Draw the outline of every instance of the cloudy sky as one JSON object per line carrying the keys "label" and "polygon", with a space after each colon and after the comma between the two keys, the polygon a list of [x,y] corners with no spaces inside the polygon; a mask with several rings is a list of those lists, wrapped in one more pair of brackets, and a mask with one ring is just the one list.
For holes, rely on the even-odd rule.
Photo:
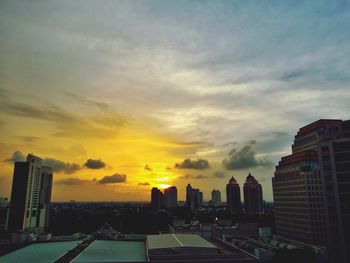
{"label": "cloudy sky", "polygon": [[281,156],[289,154],[294,135],[300,127],[321,118],[349,119],[350,99],[350,5],[348,1],[157,1],[0,1],[0,196],[10,196],[14,161],[23,159],[29,152],[41,157],[44,163],[54,168],[53,200],[150,200],[150,188],[177,185],[180,199],[184,199],[184,189],[188,182],[203,190],[205,199],[210,199],[210,191],[214,188],[224,191],[226,182],[232,175],[242,184],[249,171],[262,183],[265,200],[272,200],[271,179],[276,164]]}

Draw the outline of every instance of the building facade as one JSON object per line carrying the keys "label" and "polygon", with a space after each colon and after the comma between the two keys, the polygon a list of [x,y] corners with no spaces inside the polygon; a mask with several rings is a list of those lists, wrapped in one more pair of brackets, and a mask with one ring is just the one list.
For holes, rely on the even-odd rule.
{"label": "building facade", "polygon": [[41,159],[33,155],[29,154],[25,162],[15,162],[14,174],[13,178],[10,209],[7,229],[11,231],[16,231],[31,230],[41,232],[48,226],[48,219],[51,196],[52,180],[52,168],[43,168]]}
{"label": "building facade", "polygon": [[277,166],[272,180],[274,197],[276,232],[280,236],[310,244],[327,245],[330,262],[349,262],[349,229],[348,224],[350,217],[350,134],[349,121],[333,120],[319,120],[300,129],[295,137],[291,155],[283,157]]}
{"label": "building facade", "polygon": [[177,188],[174,186],[173,186],[166,188],[164,191],[164,199],[165,207],[168,208],[176,208],[178,206],[177,199]]}
{"label": "building facade", "polygon": [[192,187],[189,183],[186,188],[186,207],[191,209],[192,210],[193,210],[199,207],[203,202],[203,194],[199,189],[193,188]]}
{"label": "building facade", "polygon": [[221,192],[219,190],[213,189],[211,193],[211,201],[214,206],[222,205],[221,204]]}
{"label": "building facade", "polygon": [[151,205],[152,209],[157,210],[163,208],[164,204],[164,195],[157,187],[153,187],[151,191]]}
{"label": "building facade", "polygon": [[243,190],[244,192],[244,202],[245,212],[248,214],[259,214],[263,213],[263,198],[262,187],[254,177],[249,173],[249,174],[246,179]]}
{"label": "building facade", "polygon": [[227,208],[232,213],[238,214],[236,213],[241,213],[241,201],[240,188],[238,183],[235,178],[231,177],[231,178],[226,186]]}

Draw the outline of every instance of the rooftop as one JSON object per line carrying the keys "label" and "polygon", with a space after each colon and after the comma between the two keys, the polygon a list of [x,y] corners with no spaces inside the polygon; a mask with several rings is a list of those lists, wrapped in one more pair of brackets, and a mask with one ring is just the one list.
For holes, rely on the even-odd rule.
{"label": "rooftop", "polygon": [[201,237],[197,235],[185,234],[163,234],[161,235],[151,235],[147,236],[147,243],[148,249],[174,248],[182,247],[201,248],[216,248],[215,246]]}
{"label": "rooftop", "polygon": [[50,263],[55,261],[59,258],[78,245],[80,243],[77,241],[71,241],[67,242],[56,242],[38,243],[29,245],[23,248],[10,253],[0,257],[0,262],[5,263],[26,263],[30,262],[41,263]]}
{"label": "rooftop", "polygon": [[132,241],[110,241],[96,240],[76,257],[71,263],[104,262],[104,263],[111,262],[147,262],[144,242]]}

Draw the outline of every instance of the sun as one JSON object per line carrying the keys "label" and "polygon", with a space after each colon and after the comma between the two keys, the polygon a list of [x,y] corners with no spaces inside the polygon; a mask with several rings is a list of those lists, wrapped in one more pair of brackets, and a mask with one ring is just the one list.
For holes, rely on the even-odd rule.
{"label": "sun", "polygon": [[172,185],[166,184],[158,184],[158,186],[160,189],[164,189],[169,187]]}

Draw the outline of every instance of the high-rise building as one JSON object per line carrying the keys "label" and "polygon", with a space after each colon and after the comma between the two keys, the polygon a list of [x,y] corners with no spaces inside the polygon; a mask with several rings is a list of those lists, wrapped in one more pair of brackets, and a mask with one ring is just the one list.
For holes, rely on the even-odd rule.
{"label": "high-rise building", "polygon": [[159,209],[163,208],[164,202],[164,195],[157,187],[153,187],[151,191],[151,207],[155,210],[159,210]]}
{"label": "high-rise building", "polygon": [[214,206],[217,206],[221,204],[221,192],[219,190],[213,189],[211,193],[211,198],[212,196],[211,200]]}
{"label": "high-rise building", "polygon": [[5,230],[6,226],[7,217],[8,213],[8,207],[9,201],[8,203],[8,198],[0,197],[0,232]]}
{"label": "high-rise building", "polygon": [[164,191],[164,199],[165,207],[168,208],[176,208],[177,206],[177,188],[174,186],[173,186],[166,188]]}
{"label": "high-rise building", "polygon": [[192,210],[193,210],[200,206],[203,202],[203,194],[199,189],[193,188],[192,187],[189,183],[186,188],[186,206]]}
{"label": "high-rise building", "polygon": [[331,140],[325,140],[318,144],[318,154],[320,165],[321,176],[323,184],[325,204],[328,242],[328,253],[330,256],[330,262],[342,262],[340,263],[350,262],[350,183],[350,120],[341,122],[341,137]]}
{"label": "high-rise building", "polygon": [[231,177],[231,178],[226,186],[227,206],[230,212],[233,213],[238,214],[236,213],[241,213],[241,203],[240,188],[238,183],[235,178]]}
{"label": "high-rise building", "polygon": [[52,179],[52,170],[49,168],[43,168],[41,159],[33,155],[29,154],[25,162],[15,162],[14,174],[13,179],[12,188],[10,209],[7,229],[11,231],[15,231],[32,230],[40,232],[44,230],[44,228],[48,226],[48,216],[51,197]]}
{"label": "high-rise building", "polygon": [[349,262],[349,241],[350,235],[348,223],[350,219],[350,126],[349,121],[333,120],[319,120],[300,129],[295,137],[291,155],[283,157],[277,166],[272,182],[273,186],[275,220],[277,235],[310,244],[316,244],[327,245],[330,262]]}
{"label": "high-rise building", "polygon": [[254,177],[249,173],[249,174],[246,179],[243,190],[244,192],[244,202],[245,210],[247,214],[261,214],[263,211],[263,200],[262,187]]}
{"label": "high-rise building", "polygon": [[52,183],[53,175],[53,171],[52,167],[42,166],[41,177],[40,198],[39,202],[40,214],[40,221],[39,226],[41,227],[48,228],[49,224],[49,210],[51,202]]}

